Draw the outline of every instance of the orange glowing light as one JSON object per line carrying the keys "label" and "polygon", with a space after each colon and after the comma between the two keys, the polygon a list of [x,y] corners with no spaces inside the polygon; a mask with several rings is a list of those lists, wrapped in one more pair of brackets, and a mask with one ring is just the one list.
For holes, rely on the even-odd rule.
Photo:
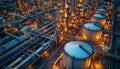
{"label": "orange glowing light", "polygon": [[64,17],[67,18],[68,16],[68,15],[66,11],[65,10]]}
{"label": "orange glowing light", "polygon": [[86,59],[84,67],[86,69],[88,69],[91,63],[91,59]]}
{"label": "orange glowing light", "polygon": [[61,34],[59,40],[60,43],[63,42],[64,38],[63,39],[63,34]]}
{"label": "orange glowing light", "polygon": [[64,40],[63,39],[63,35],[61,38],[60,36],[60,41]]}
{"label": "orange glowing light", "polygon": [[46,51],[43,53],[45,57],[49,57],[50,55],[51,54],[47,51]]}
{"label": "orange glowing light", "polygon": [[8,27],[11,27],[12,25],[13,24],[8,24]]}
{"label": "orange glowing light", "polygon": [[74,23],[73,26],[74,28],[78,28],[77,27]]}
{"label": "orange glowing light", "polygon": [[82,7],[82,4],[79,4],[76,6],[81,7]]}
{"label": "orange glowing light", "polygon": [[47,30],[48,29],[44,29],[43,32],[46,32]]}
{"label": "orange glowing light", "polygon": [[95,40],[96,38],[96,41],[100,40],[101,38],[102,33],[100,31],[100,33],[96,35]]}
{"label": "orange glowing light", "polygon": [[106,23],[106,19],[103,19],[102,22],[103,27]]}
{"label": "orange glowing light", "polygon": [[21,32],[25,35],[27,32],[25,31]]}
{"label": "orange glowing light", "polygon": [[52,67],[52,69],[60,69],[60,66],[57,64],[53,64]]}
{"label": "orange glowing light", "polygon": [[70,23],[69,25],[71,28],[72,24],[72,23]]}
{"label": "orange glowing light", "polygon": [[58,11],[61,13],[65,12],[61,9]]}
{"label": "orange glowing light", "polygon": [[65,27],[64,31],[67,32],[67,28]]}
{"label": "orange glowing light", "polygon": [[60,24],[57,23],[57,27],[60,27]]}
{"label": "orange glowing light", "polygon": [[75,16],[76,15],[72,12],[71,16]]}
{"label": "orange glowing light", "polygon": [[63,34],[63,31],[60,33]]}
{"label": "orange glowing light", "polygon": [[28,69],[34,69],[33,65],[29,65],[31,66],[28,66]]}
{"label": "orange glowing light", "polygon": [[103,66],[101,62],[97,63],[94,63],[94,65],[95,69],[103,69]]}
{"label": "orange glowing light", "polygon": [[62,6],[62,3],[58,3],[58,6]]}
{"label": "orange glowing light", "polygon": [[14,28],[14,32],[17,32],[19,30],[16,28]]}
{"label": "orange glowing light", "polygon": [[68,4],[65,4],[65,7],[66,9],[70,7],[69,6]]}
{"label": "orange glowing light", "polygon": [[8,31],[8,28],[6,27],[5,26],[4,31]]}
{"label": "orange glowing light", "polygon": [[94,22],[93,18],[92,20],[91,18],[91,22]]}
{"label": "orange glowing light", "polygon": [[85,41],[87,38],[83,33],[82,37]]}
{"label": "orange glowing light", "polygon": [[96,37],[96,40],[99,40],[100,38],[100,36],[98,34]]}
{"label": "orange glowing light", "polygon": [[79,0],[79,2],[82,2],[84,0]]}
{"label": "orange glowing light", "polygon": [[71,22],[74,23],[74,20],[72,18]]}
{"label": "orange glowing light", "polygon": [[30,28],[33,29],[37,28],[37,24],[35,23],[33,24],[32,25],[31,23]]}

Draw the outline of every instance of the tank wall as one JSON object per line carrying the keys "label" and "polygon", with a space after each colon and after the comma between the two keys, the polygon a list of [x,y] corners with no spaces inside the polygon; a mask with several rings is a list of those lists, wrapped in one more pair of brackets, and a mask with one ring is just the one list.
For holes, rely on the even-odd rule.
{"label": "tank wall", "polygon": [[[96,42],[100,41],[102,34],[102,30],[100,31],[91,31],[84,28],[82,29],[83,31],[82,32],[82,36],[85,36],[81,38],[83,38],[83,40],[93,41],[91,42]],[[84,39],[85,38],[87,39]]]}
{"label": "tank wall", "polygon": [[83,69],[84,67],[84,61],[86,60],[82,59],[78,59],[74,58],[73,60],[73,58],[69,56],[64,53],[63,62],[63,66],[64,64],[65,69]]}
{"label": "tank wall", "polygon": [[95,13],[100,14],[104,14],[102,15],[108,16],[108,12],[104,12],[98,11]]}
{"label": "tank wall", "polygon": [[106,19],[103,19],[92,17],[93,22],[96,22],[104,26],[106,23]]}

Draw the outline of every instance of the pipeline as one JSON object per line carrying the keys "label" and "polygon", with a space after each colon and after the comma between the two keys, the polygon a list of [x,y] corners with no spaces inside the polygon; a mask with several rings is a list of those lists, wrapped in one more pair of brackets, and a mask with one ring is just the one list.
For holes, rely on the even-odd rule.
{"label": "pipeline", "polygon": [[17,14],[8,13],[9,16],[15,16],[20,17],[24,19],[25,17],[21,15]]}
{"label": "pipeline", "polygon": [[[0,47],[0,52],[6,51],[5,50],[10,48],[17,44],[26,39],[26,37],[24,35],[19,37],[17,37],[13,35],[6,32],[4,32],[10,35],[11,36],[15,37],[16,39],[13,40],[4,45]],[[53,20],[52,23],[49,23],[51,24],[45,23],[45,24],[41,26],[40,31],[42,27],[42,29],[49,26],[53,24]],[[30,33],[27,35],[28,36]],[[51,21],[47,21],[49,22]]]}
{"label": "pipeline", "polygon": [[57,59],[53,64],[55,64],[55,66],[64,55],[62,52],[59,57]]}
{"label": "pipeline", "polygon": [[33,14],[31,14],[24,18],[25,19],[14,20],[6,22],[7,23],[0,24],[0,28],[5,28],[3,27],[8,26],[8,24],[18,25],[23,23],[26,19],[30,19],[35,17],[39,15],[40,15],[51,12],[55,11],[55,9],[54,8],[50,8],[43,11],[37,12],[36,12]]}
{"label": "pipeline", "polygon": [[41,27],[40,31],[41,30],[42,30],[52,25],[53,25],[53,23],[49,23],[45,26]]}
{"label": "pipeline", "polygon": [[[9,59],[12,58],[14,56],[19,54],[31,46],[40,41],[40,39],[35,41],[34,39],[37,39],[35,38],[33,39],[29,39],[31,40],[26,41],[22,44],[11,50],[2,56],[0,58],[0,63],[3,64],[7,62],[8,61],[8,57]],[[36,36],[37,38],[39,37],[37,36]]]}
{"label": "pipeline", "polygon": [[7,36],[3,38],[0,40],[0,43],[4,44],[5,43],[9,41],[11,41],[9,40],[13,37]]}
{"label": "pipeline", "polygon": [[7,32],[5,32],[6,34],[15,38],[19,38],[18,37],[14,35]]}
{"label": "pipeline", "polygon": [[23,61],[14,68],[19,69],[24,66],[27,62],[31,61],[31,59],[34,60],[32,59],[37,59],[35,58],[37,55],[37,57],[41,57],[41,55],[38,56],[38,54],[40,52],[44,49],[45,49],[50,46],[50,41],[47,42],[40,45],[43,45],[40,47],[34,52]]}
{"label": "pipeline", "polygon": [[25,36],[21,36],[7,43],[0,47],[0,52],[2,52],[8,49],[21,42],[24,40],[25,40]]}
{"label": "pipeline", "polygon": [[41,47],[38,49],[28,57],[14,68],[19,69],[21,68],[19,67],[21,67],[26,63],[32,59],[34,59],[32,58],[37,56],[37,52],[38,53],[43,50],[43,47]]}
{"label": "pipeline", "polygon": [[[0,58],[0,62],[1,64],[0,65],[2,65],[7,62],[8,58],[10,59],[12,57],[17,55],[21,53],[25,50],[37,43],[41,41],[43,38],[42,36],[41,38],[41,34],[38,34],[38,35],[34,37],[34,38],[27,41],[13,49],[2,56]],[[50,31],[54,29],[54,27],[50,27],[46,32],[43,33],[49,33]],[[39,40],[36,40],[37,39]],[[16,55],[16,53],[17,53],[17,54]]]}
{"label": "pipeline", "polygon": [[16,64],[21,61],[22,61],[22,60],[24,56],[23,54],[21,57],[20,57],[16,60],[7,66],[6,68],[9,69]]}
{"label": "pipeline", "polygon": [[4,27],[8,26],[8,24],[18,25],[19,24],[23,22],[25,20],[21,19],[18,19],[20,20],[16,20],[8,21],[4,23],[0,24],[0,28],[4,28]]}
{"label": "pipeline", "polygon": [[42,25],[39,26],[40,28],[48,24],[49,22],[50,24],[50,20],[47,20],[49,21],[45,21]]}
{"label": "pipeline", "polygon": [[20,30],[21,33],[25,31],[28,32],[30,31],[30,26],[28,25],[26,26],[25,26],[22,28]]}

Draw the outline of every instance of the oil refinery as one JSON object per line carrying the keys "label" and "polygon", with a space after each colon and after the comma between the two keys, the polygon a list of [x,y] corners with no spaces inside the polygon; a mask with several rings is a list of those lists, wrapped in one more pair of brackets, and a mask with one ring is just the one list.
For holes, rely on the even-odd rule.
{"label": "oil refinery", "polygon": [[120,0],[0,0],[0,69],[120,69]]}

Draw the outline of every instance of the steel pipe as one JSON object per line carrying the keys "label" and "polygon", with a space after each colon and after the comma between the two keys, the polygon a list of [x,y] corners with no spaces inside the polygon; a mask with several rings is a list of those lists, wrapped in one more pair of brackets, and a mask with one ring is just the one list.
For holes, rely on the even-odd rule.
{"label": "steel pipe", "polygon": [[25,17],[24,19],[14,20],[6,22],[7,23],[0,24],[0,28],[2,28],[6,26],[8,26],[8,24],[18,25],[23,23],[24,21],[24,20],[33,18],[39,15],[45,14],[46,13],[55,11],[55,9],[54,8],[50,8],[48,9],[43,11],[37,12],[36,12],[33,14],[31,14]]}
{"label": "steel pipe", "polygon": [[2,46],[0,46],[0,52],[2,52],[12,47],[22,41],[25,40],[25,36],[22,36],[18,37],[18,38],[11,41],[7,43]]}
{"label": "steel pipe", "polygon": [[[31,46],[37,43],[43,39],[43,37],[40,37],[41,36],[41,34],[39,34],[32,39],[30,39],[30,40],[26,41],[22,44],[11,50],[2,56],[0,57],[0,62],[1,64],[0,65],[3,65],[4,63],[7,62],[7,60],[9,60],[10,58],[13,57],[14,55],[16,55],[16,52],[18,54],[29,48]],[[43,33],[48,33],[55,28],[54,27],[50,27],[49,30],[46,31],[46,32]],[[36,38],[40,38],[37,41]],[[8,58],[9,58],[9,59]]]}
{"label": "steel pipe", "polygon": [[0,40],[0,42],[3,44],[11,39],[11,37],[9,36],[7,36],[3,38]]}
{"label": "steel pipe", "polygon": [[20,57],[10,64],[5,68],[9,69],[10,68],[19,62],[23,59],[24,55]]}
{"label": "steel pipe", "polygon": [[47,48],[50,46],[50,41],[47,42],[40,45],[43,45],[40,47],[34,52],[23,61],[14,68],[19,69],[23,66],[24,66],[24,63],[25,65],[28,61],[32,61],[30,60],[34,58],[34,60],[37,55],[37,57],[41,57],[42,56],[38,56],[38,53]]}

